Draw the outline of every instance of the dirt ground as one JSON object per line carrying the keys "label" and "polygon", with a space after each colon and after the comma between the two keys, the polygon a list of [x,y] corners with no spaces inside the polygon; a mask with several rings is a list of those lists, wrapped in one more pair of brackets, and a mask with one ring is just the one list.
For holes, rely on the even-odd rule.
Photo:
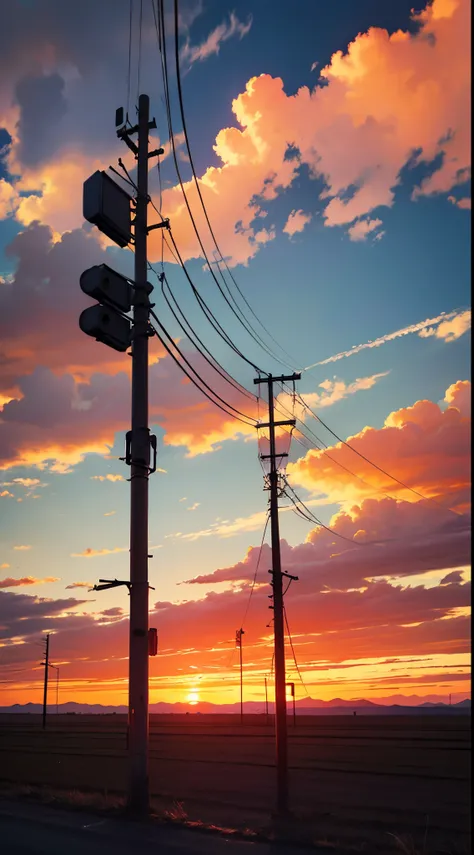
{"label": "dirt ground", "polygon": [[[307,830],[312,839],[338,841],[360,845],[385,845],[388,839],[399,838],[406,851],[469,851],[470,768],[470,716],[356,717],[351,716],[298,717],[296,728],[289,720],[290,801],[298,828]],[[158,804],[183,817],[233,827],[264,828],[275,804],[275,766],[273,725],[262,716],[248,716],[242,726],[234,716],[152,716],[150,730],[150,789]],[[0,780],[111,793],[125,793],[127,784],[127,737],[125,716],[49,715],[46,732],[41,729],[40,715],[1,715],[0,720]]]}

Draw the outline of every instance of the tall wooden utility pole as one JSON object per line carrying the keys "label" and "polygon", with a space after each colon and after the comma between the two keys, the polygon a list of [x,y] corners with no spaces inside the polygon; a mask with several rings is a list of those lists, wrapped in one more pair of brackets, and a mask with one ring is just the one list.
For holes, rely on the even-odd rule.
{"label": "tall wooden utility pole", "polygon": [[276,753],[277,769],[277,814],[282,817],[289,811],[288,783],[287,717],[286,702],[286,690],[283,593],[278,510],[278,472],[276,460],[288,455],[284,454],[276,454],[275,428],[281,426],[295,426],[295,420],[275,421],[274,406],[274,382],[293,382],[302,378],[300,373],[288,376],[273,377],[270,373],[267,377],[259,377],[254,380],[255,384],[267,383],[268,390],[269,423],[259,423],[257,428],[269,428],[269,437],[270,453],[260,458],[270,460],[269,486],[272,552],[272,574],[274,621],[275,694]]}
{"label": "tall wooden utility pole", "polygon": [[[131,221],[130,196],[104,172],[97,171],[84,184],[84,217],[121,247],[129,245],[133,238],[135,246],[134,282],[103,264],[88,269],[81,275],[81,289],[99,303],[84,310],[78,320],[82,331],[118,351],[125,352],[131,345],[132,367],[132,383],[131,430],[127,432],[125,461],[131,468],[130,541],[130,580],[103,580],[93,589],[100,590],[126,584],[130,594],[129,714],[128,727],[129,769],[128,804],[133,813],[146,814],[149,807],[148,752],[149,743],[148,680],[149,635],[148,630],[148,476],[156,470],[156,437],[150,437],[148,395],[148,339],[152,332],[149,321],[151,307],[149,297],[153,287],[147,282],[147,236],[151,229],[167,227],[169,220],[147,226],[149,158],[165,153],[162,148],[149,152],[149,130],[157,127],[155,120],[149,120],[149,96],[141,94],[138,103],[138,123],[134,126],[124,123],[123,108],[116,110],[117,135],[133,153],[137,162],[137,185],[129,181],[136,190],[135,217]],[[150,467],[150,448],[154,452],[153,463]],[[126,316],[133,306],[133,320]],[[130,138],[136,134],[137,144]]]}
{"label": "tall wooden utility pole", "polygon": [[130,531],[130,635],[129,674],[129,807],[139,812],[147,812],[149,803],[148,752],[149,729],[148,696],[148,491],[150,455],[150,441],[148,423],[148,357],[149,287],[147,281],[147,227],[149,99],[147,95],[140,95],[138,117],[137,192],[135,214],[135,252],[132,363],[132,401],[130,451],[131,478]]}
{"label": "tall wooden utility pole", "polygon": [[45,651],[45,659],[44,666],[45,664],[44,682],[43,703],[42,724],[42,728],[45,729],[46,727],[47,698],[48,682],[49,656],[49,646],[50,634],[47,634],[45,644],[46,644]]}

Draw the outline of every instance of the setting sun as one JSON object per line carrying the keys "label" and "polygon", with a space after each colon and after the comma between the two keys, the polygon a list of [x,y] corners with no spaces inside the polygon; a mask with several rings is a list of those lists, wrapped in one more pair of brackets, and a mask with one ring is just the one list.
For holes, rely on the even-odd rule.
{"label": "setting sun", "polygon": [[194,690],[193,690],[188,693],[187,700],[191,705],[196,705],[199,701],[199,695],[198,691]]}

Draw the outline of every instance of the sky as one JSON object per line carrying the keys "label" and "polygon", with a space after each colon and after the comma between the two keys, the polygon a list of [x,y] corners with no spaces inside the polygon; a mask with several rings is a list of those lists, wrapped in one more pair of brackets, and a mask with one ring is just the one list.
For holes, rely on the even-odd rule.
{"label": "sky", "polygon": [[[89,304],[78,283],[83,270],[103,262],[131,278],[134,258],[82,219],[82,184],[90,175],[122,160],[134,179],[134,155],[115,137],[115,109],[122,105],[134,123],[138,92],[147,92],[157,127],[150,135],[150,146],[165,148],[159,167],[150,160],[150,195],[170,224],[191,279],[236,347],[232,350],[207,322],[181,268],[162,243],[162,230],[151,231],[148,247],[155,312],[194,367],[229,404],[252,418],[267,420],[265,388],[254,398],[256,368],[276,374],[301,371],[297,401],[288,388],[276,388],[279,418],[301,418],[290,445],[286,434],[279,438],[288,483],[321,524],[300,518],[289,498],[281,497],[280,523],[283,570],[298,577],[284,599],[298,671],[287,639],[288,679],[295,681],[297,697],[431,700],[470,697],[470,301],[470,5],[468,0],[434,0],[413,12],[411,0],[336,0],[329,4],[297,0],[291,4],[181,0],[179,7],[179,58],[186,123],[195,171],[215,237],[233,279],[225,272],[227,288],[266,345],[252,339],[217,289],[191,225],[170,148],[158,39],[150,0],[132,2],[132,38],[127,0],[67,4],[54,0],[16,0],[0,38],[0,705],[41,701],[42,694],[41,638],[51,632],[51,661],[60,667],[60,700],[123,705],[127,700],[128,600],[126,588],[91,592],[99,578],[129,578],[129,472],[121,460],[130,419],[130,360],[80,332],[78,315]],[[150,340],[150,421],[158,442],[158,470],[150,479],[150,625],[158,628],[159,654],[150,660],[150,701],[233,703],[239,699],[235,630],[243,625],[246,700],[264,700],[264,677],[272,670],[272,630],[268,599],[271,552],[266,524],[267,504],[256,430],[217,409],[188,381],[155,337]],[[175,56],[173,3],[164,1],[172,121],[180,176],[209,258],[215,250],[193,180],[179,109]],[[156,277],[163,270],[178,305],[205,345],[250,396],[218,377],[175,321]]]}

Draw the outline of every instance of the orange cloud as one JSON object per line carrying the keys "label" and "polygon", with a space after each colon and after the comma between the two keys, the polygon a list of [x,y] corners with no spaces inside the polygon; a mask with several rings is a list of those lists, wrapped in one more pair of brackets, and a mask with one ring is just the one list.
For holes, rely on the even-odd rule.
{"label": "orange cloud", "polygon": [[[128,547],[115,547],[110,549],[108,548],[97,549],[89,548],[84,549],[82,553],[75,553],[71,554],[71,557],[86,558],[90,558],[107,555],[130,551]],[[75,583],[74,587],[78,587],[78,584]]]}
{"label": "orange cloud", "polygon": [[290,214],[283,228],[283,232],[287,234],[291,237],[295,234],[303,231],[306,225],[310,222],[312,218],[310,214],[305,214],[302,209],[297,210],[293,210]]}
{"label": "orange cloud", "polygon": [[[382,225],[382,220],[377,218],[372,219],[368,218],[366,219],[358,219],[348,230],[349,237],[353,241],[364,241],[368,235],[375,231],[378,227]],[[375,236],[378,238],[383,234],[380,232]]]}
{"label": "orange cloud", "polygon": [[430,327],[420,330],[419,336],[423,338],[434,336],[447,342],[451,342],[456,340],[466,333],[471,327],[471,310],[466,310],[450,318],[442,321],[435,327]]}
{"label": "orange cloud", "polygon": [[[291,185],[303,163],[314,177],[323,177],[326,186],[320,198],[325,204],[323,215],[326,226],[349,225],[351,239],[363,239],[381,218],[369,218],[375,208],[392,205],[402,169],[411,163],[441,159],[413,196],[449,192],[466,181],[470,173],[470,0],[435,0],[414,18],[419,27],[415,33],[399,30],[390,35],[386,30],[373,27],[355,37],[345,52],[336,51],[321,72],[320,81],[313,89],[302,87],[293,95],[286,95],[282,80],[265,74],[250,79],[231,105],[239,127],[223,128],[217,135],[214,149],[220,163],[205,170],[198,180],[218,241],[233,264],[249,262],[264,242],[275,238],[275,230],[261,230],[257,223],[261,207]],[[80,224],[80,202],[83,178],[124,152],[114,144],[98,157],[86,155],[84,146],[63,145],[53,158],[34,167],[18,164],[17,109],[3,120],[16,139],[10,157],[12,174],[21,175],[12,190],[5,186],[3,192],[9,206],[11,194],[27,193],[14,201],[18,221],[29,225],[36,219],[51,225],[56,236]],[[185,259],[202,255],[178,186],[164,190],[163,205]],[[242,34],[241,25],[234,16],[229,27],[217,28],[206,43],[193,49],[186,44],[183,50],[196,60],[217,50],[220,42],[232,34]],[[193,182],[184,183],[201,234],[208,234]],[[150,237],[150,254],[153,261],[161,257],[161,235],[153,231]],[[284,228],[287,232],[302,223],[300,211],[292,211]],[[291,128],[294,159],[288,159],[288,128]],[[57,61],[57,50],[50,49],[49,67]],[[463,198],[457,204],[468,207]]]}
{"label": "orange cloud", "polygon": [[16,545],[12,548],[17,551],[26,551],[31,549],[33,547],[30,545]]}
{"label": "orange cloud", "polygon": [[76,581],[66,586],[66,590],[73,589],[79,589],[81,588],[90,589],[92,588],[94,583],[85,581]]}
{"label": "orange cloud", "polygon": [[[470,61],[469,34],[470,3],[466,0],[459,0],[448,7],[442,0],[436,0],[417,17],[420,27],[415,35],[400,30],[390,35],[385,30],[373,28],[355,38],[345,54],[337,51],[320,74],[327,86],[303,87],[293,97],[285,94],[282,81],[263,74],[250,80],[243,93],[233,101],[233,111],[242,128],[225,128],[217,135],[215,149],[223,165],[207,169],[200,180],[201,189],[219,240],[235,263],[248,261],[258,249],[253,221],[258,213],[258,205],[250,205],[252,199],[267,201],[291,184],[301,163],[307,164],[314,175],[324,176],[327,186],[324,196],[330,199],[323,212],[326,226],[344,225],[359,221],[353,228],[353,238],[367,231],[367,215],[380,206],[391,206],[401,171],[415,152],[418,160],[433,161],[438,154],[443,154],[442,163],[418,189],[415,195],[446,192],[469,176],[470,159],[469,101]],[[186,257],[200,254],[179,191],[175,188],[164,193],[164,208],[172,218],[173,229]],[[299,154],[297,160],[286,160],[287,128],[292,127],[292,141]],[[199,201],[192,185],[187,185],[193,210],[199,210]],[[151,251],[158,254],[159,240],[155,237],[156,247]],[[356,187],[349,199],[345,197],[349,189]]]}
{"label": "orange cloud", "polygon": [[91,476],[91,480],[93,480],[115,482],[125,481],[125,479],[122,475],[116,474],[108,474],[104,476],[102,475]]}
{"label": "orange cloud", "polygon": [[16,578],[8,577],[0,580],[0,589],[40,584],[53,583],[61,580],[57,577],[52,577],[38,578],[30,576]]}
{"label": "orange cloud", "polygon": [[[382,429],[367,427],[349,439],[350,445],[360,453],[424,496],[443,499],[444,504],[465,502],[469,493],[470,481],[470,415],[465,411],[470,384],[460,381],[448,390],[446,400],[449,406],[445,409],[430,401],[424,400],[389,414]],[[413,503],[419,498],[368,463],[345,445],[340,443],[326,450],[312,450],[296,462],[288,464],[287,471],[291,482],[326,495],[330,501],[349,502],[381,491]]]}

